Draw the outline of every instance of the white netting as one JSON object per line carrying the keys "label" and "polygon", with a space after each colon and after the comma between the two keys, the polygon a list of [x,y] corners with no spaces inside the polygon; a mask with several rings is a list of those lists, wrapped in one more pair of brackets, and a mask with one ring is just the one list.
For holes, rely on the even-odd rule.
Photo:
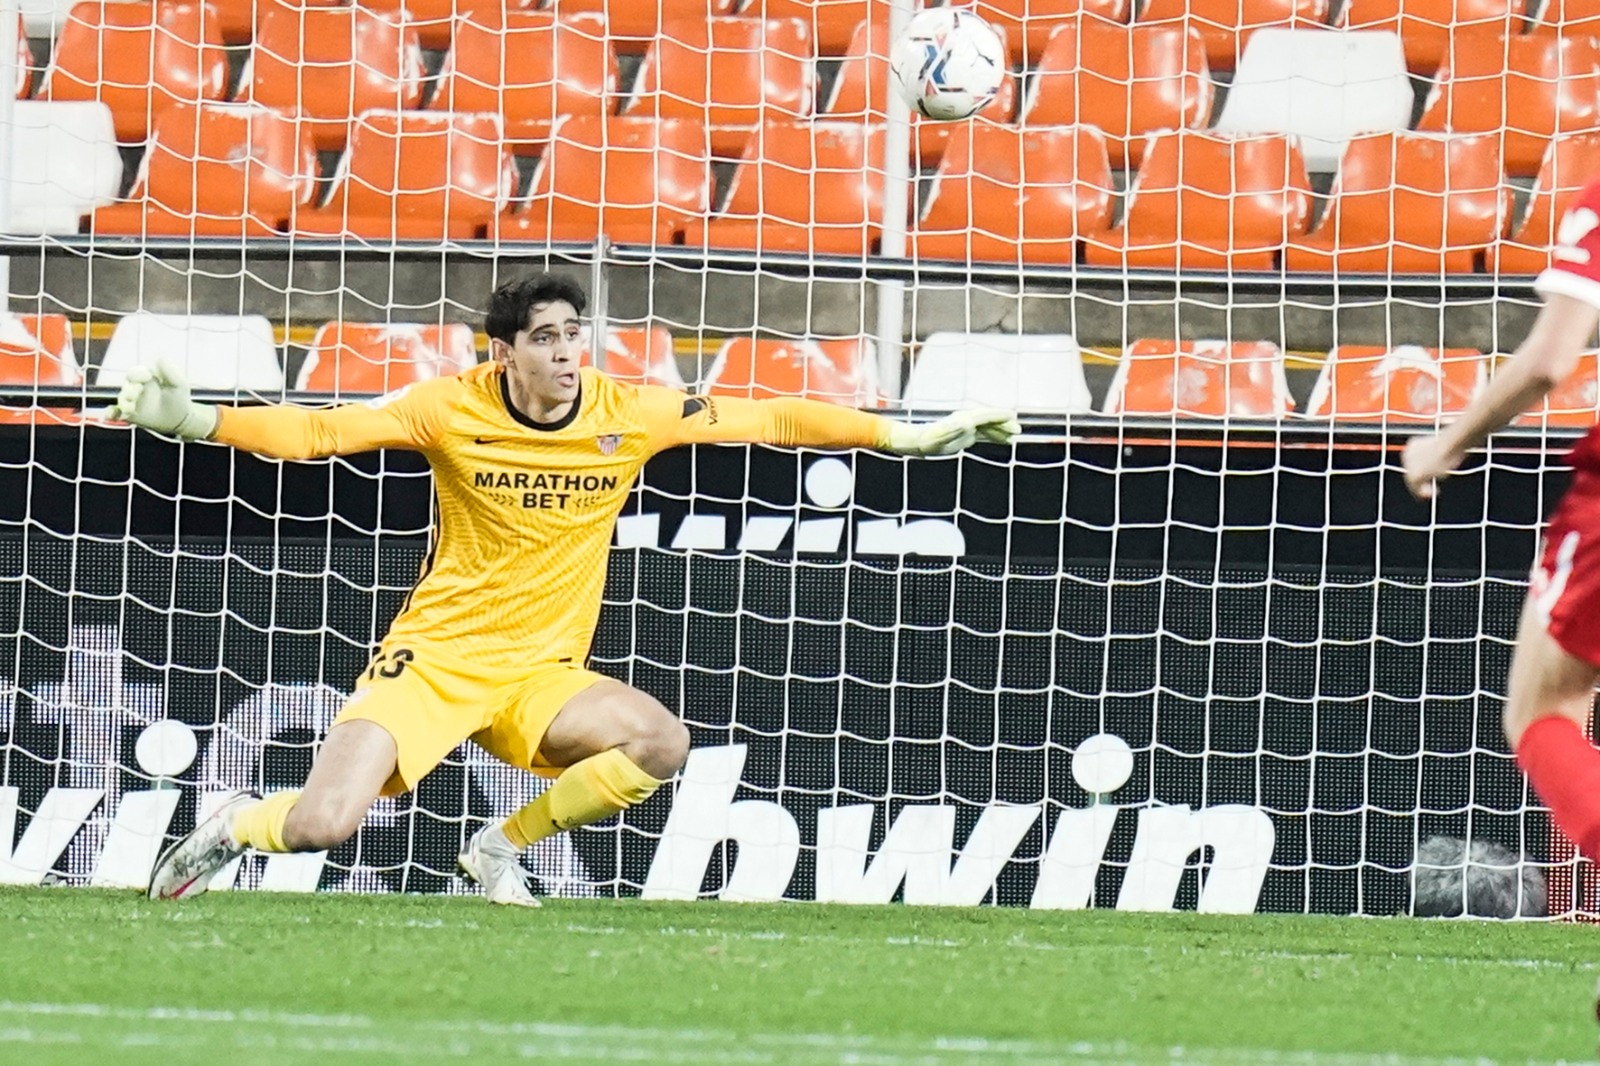
{"label": "white netting", "polygon": [[[83,423],[130,366],[169,356],[212,398],[310,402],[370,395],[480,359],[482,301],[496,282],[550,266],[591,290],[602,363],[619,376],[741,395],[798,395],[924,415],[980,402],[1025,410],[1031,433],[1018,449],[929,462],[718,447],[658,459],[620,524],[595,666],[655,694],[693,726],[697,749],[681,785],[610,828],[544,845],[529,864],[547,892],[857,899],[949,902],[1390,912],[1408,907],[1418,853],[1437,866],[1458,838],[1549,875],[1552,913],[1595,909],[1588,886],[1506,756],[1497,718],[1512,625],[1541,517],[1562,483],[1561,447],[1596,417],[1595,361],[1431,508],[1409,501],[1389,465],[1406,429],[1458,411],[1526,331],[1559,212],[1600,163],[1600,54],[1576,12],[1493,3],[1290,3],[1241,27],[1237,5],[1185,0],[1092,4],[1081,18],[1010,0],[975,5],[1004,34],[1011,69],[993,106],[970,124],[910,120],[891,90],[889,26],[912,6],[851,0],[510,5],[38,4],[24,2],[24,49],[0,48],[19,93],[0,108],[9,309],[0,326],[0,571],[0,880],[138,881],[158,844],[227,787],[291,787],[418,570],[430,517],[426,466],[401,454],[280,465]],[[468,748],[325,859],[247,860],[240,885],[458,892],[453,858],[466,830],[529,799],[539,783]]]}

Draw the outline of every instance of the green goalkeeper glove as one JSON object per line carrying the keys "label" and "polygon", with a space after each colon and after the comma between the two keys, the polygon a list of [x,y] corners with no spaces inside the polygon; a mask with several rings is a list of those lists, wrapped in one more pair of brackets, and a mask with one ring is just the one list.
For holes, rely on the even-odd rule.
{"label": "green goalkeeper glove", "polygon": [[182,371],[165,360],[159,360],[154,367],[136,366],[128,371],[115,403],[108,410],[108,417],[148,430],[188,440],[205,439],[214,432],[219,417],[216,406],[193,402],[190,397],[190,388]]}
{"label": "green goalkeeper glove", "polygon": [[1006,410],[987,408],[959,411],[935,422],[927,423],[896,422],[891,425],[886,445],[888,450],[905,455],[926,456],[955,454],[978,442],[1010,444],[1022,430],[1014,413]]}

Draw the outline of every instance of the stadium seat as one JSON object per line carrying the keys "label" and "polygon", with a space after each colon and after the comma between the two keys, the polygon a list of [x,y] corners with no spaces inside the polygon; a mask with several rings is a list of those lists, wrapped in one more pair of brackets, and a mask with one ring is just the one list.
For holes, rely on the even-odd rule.
{"label": "stadium seat", "polygon": [[1600,41],[1587,37],[1523,35],[1509,38],[1485,38],[1479,48],[1458,50],[1451,65],[1443,67],[1416,128],[1423,130],[1459,133],[1503,133],[1503,164],[1511,176],[1534,176],[1552,137],[1600,129]]}
{"label": "stadium seat", "polygon": [[78,233],[82,218],[97,207],[114,202],[121,185],[123,171],[111,111],[100,102],[52,102],[29,100],[14,102],[9,158],[2,164],[9,183],[9,233],[32,235]]}
{"label": "stadium seat", "polygon": [[463,324],[430,325],[391,323],[371,324],[334,321],[319,327],[293,386],[297,391],[342,395],[380,395],[414,382],[452,375],[477,365],[477,354],[473,328]]}
{"label": "stadium seat", "polygon": [[864,22],[888,24],[891,0],[750,0],[739,12],[744,15],[771,18],[799,19],[811,29],[811,35],[819,54],[826,56],[842,56],[850,47],[859,26]]}
{"label": "stadium seat", "polygon": [[[84,382],[67,316],[59,314],[16,315],[0,312],[0,384],[15,386],[81,387]],[[72,424],[82,420],[77,408],[14,404],[0,405],[0,424]]]}
{"label": "stadium seat", "polygon": [[282,395],[283,378],[272,327],[264,316],[188,315],[135,311],[117,321],[95,380],[98,387],[119,387],[132,367],[153,365],[160,359],[170,360],[183,371],[195,389],[254,392],[264,395]]}
{"label": "stadium seat", "polygon": [[1588,428],[1600,421],[1600,379],[1596,378],[1600,370],[1600,358],[1594,350],[1581,354],[1577,368],[1550,392],[1536,409],[1526,412],[1516,420],[1515,425]]}
{"label": "stadium seat", "polygon": [[1296,29],[1263,29],[1254,34],[1239,64],[1215,127],[1218,133],[1287,133],[1297,135],[1309,172],[1333,172],[1349,140],[1358,134],[1408,129],[1415,101],[1399,38],[1395,33]]}
{"label": "stadium seat", "polygon": [[603,236],[620,243],[669,244],[690,220],[704,217],[710,205],[711,177],[705,127],[685,119],[657,119],[634,116],[576,116],[560,120],[535,172],[533,193],[524,207],[495,217],[494,232],[501,240],[523,240],[592,242]]}
{"label": "stadium seat", "polygon": [[[680,390],[686,387],[677,364],[671,335],[665,327],[629,327],[609,326],[605,331],[604,371],[610,376],[629,383],[662,385]],[[591,365],[593,361],[587,345],[582,355],[582,365]]]}
{"label": "stadium seat", "polygon": [[1282,351],[1272,342],[1185,341],[1141,339],[1126,347],[1103,405],[1104,414],[1195,417],[1246,417],[1279,418],[1292,412],[1294,404],[1287,385]]}
{"label": "stadium seat", "polygon": [[966,261],[1069,264],[1076,260],[1080,236],[1107,232],[1112,222],[1113,186],[1103,138],[1093,127],[1015,127],[967,122],[956,131],[935,178],[933,195],[924,216],[912,228],[907,239],[907,254],[912,257]]}
{"label": "stadium seat", "polygon": [[66,23],[72,8],[78,0],[19,0],[16,9],[22,18],[23,36],[38,38],[54,38]]}
{"label": "stadium seat", "polygon": [[325,206],[301,208],[291,222],[296,233],[343,234],[379,239],[470,239],[482,236],[496,214],[504,208],[516,191],[516,169],[497,114],[388,111],[372,110],[360,116],[331,197]]}
{"label": "stadium seat", "polygon": [[820,120],[767,123],[753,134],[733,177],[726,210],[708,222],[692,222],[685,230],[686,245],[859,256],[870,254],[880,232],[884,189],[884,131],[882,125]]}
{"label": "stadium seat", "polygon": [[1058,414],[1090,411],[1093,402],[1083,371],[1081,351],[1073,335],[935,332],[926,338],[913,362],[901,402],[909,410],[945,411],[974,406],[988,406],[1039,414]]}
{"label": "stadium seat", "polygon": [[651,42],[639,75],[638,89],[623,113],[659,117],[684,117],[707,126],[713,155],[738,157],[755,127],[768,120],[809,117],[816,91],[816,68],[809,28],[798,19],[702,18],[668,23]]}
{"label": "stadium seat", "polygon": [[1526,213],[1511,235],[1498,241],[1491,247],[1486,266],[1491,273],[1535,274],[1550,266],[1558,222],[1586,183],[1600,173],[1600,134],[1583,134],[1556,139],[1547,149]]}
{"label": "stadium seat", "polygon": [[1062,25],[1075,25],[1080,15],[1115,23],[1126,23],[1133,9],[1129,0],[975,0],[973,11],[1000,31],[1007,44],[1012,66],[1037,64],[1048,46],[1052,36]]}
{"label": "stadium seat", "polygon": [[33,56],[26,37],[19,33],[16,39],[17,51],[16,63],[17,63],[15,94],[16,99],[26,99],[31,91],[33,76]]}
{"label": "stadium seat", "polygon": [[1391,350],[1372,346],[1339,346],[1330,353],[1314,386],[1305,412],[1308,418],[1362,421],[1385,420],[1432,422],[1464,410],[1484,380],[1484,359],[1479,351],[1471,349],[1432,349],[1403,344]]}
{"label": "stadium seat", "polygon": [[[492,4],[479,0],[361,0],[361,6],[386,13],[403,20],[404,24],[415,31],[423,48],[438,51],[445,51],[452,48],[458,23],[466,18],[485,24],[532,11],[543,6],[543,0],[493,0]],[[603,27],[603,20],[596,16],[591,16],[586,20]],[[563,13],[572,6],[567,3],[561,3]]]}
{"label": "stadium seat", "polygon": [[1209,118],[1215,93],[1204,57],[1204,45],[1197,31],[1162,27],[1121,26],[1088,16],[1068,22],[1055,30],[1043,52],[1023,105],[1022,122],[1033,125],[1095,125],[1105,133],[1112,166],[1140,163],[1143,157],[1146,134],[1158,130],[1204,127]]}
{"label": "stadium seat", "polygon": [[1550,34],[1583,37],[1600,37],[1600,0],[1544,0],[1531,21],[1529,32],[1539,34]]}
{"label": "stadium seat", "polygon": [[[833,119],[886,123],[888,116],[887,87],[889,83],[888,22],[864,23],[856,30],[837,75],[825,111],[827,117]],[[953,131],[965,124],[926,120],[914,112],[910,116],[915,138],[915,149],[922,166],[935,165],[941,158]],[[1016,79],[1008,75],[1001,83],[1001,88],[995,99],[980,113],[979,121],[1008,122],[1016,109]]]}
{"label": "stadium seat", "polygon": [[111,109],[119,142],[143,141],[162,111],[178,103],[223,99],[227,88],[227,65],[215,12],[206,4],[163,0],[126,0],[122,2],[90,2],[75,4],[57,39],[52,61],[44,76],[41,98],[56,101],[101,101]]}
{"label": "stadium seat", "polygon": [[1136,18],[1140,25],[1163,25],[1197,30],[1204,41],[1208,65],[1213,70],[1233,71],[1254,33],[1265,28],[1300,29],[1326,28],[1330,7],[1329,0],[1148,0]]}
{"label": "stadium seat", "polygon": [[563,15],[592,12],[604,15],[610,36],[614,38],[654,38],[663,25],[732,14],[739,5],[739,0],[605,0],[558,0],[557,9]]}
{"label": "stadium seat", "polygon": [[1448,62],[1453,51],[1469,52],[1483,47],[1483,38],[1516,33],[1522,29],[1524,0],[1348,0],[1336,22],[1347,30],[1384,30],[1400,34],[1409,68],[1415,73],[1432,74]]}
{"label": "stadium seat", "polygon": [[857,407],[877,407],[883,404],[877,386],[875,345],[869,338],[831,339],[833,340],[731,338],[724,341],[708,372],[703,390],[710,394],[762,399],[789,396],[800,397]]}
{"label": "stadium seat", "polygon": [[1510,214],[1512,191],[1502,178],[1498,138],[1492,135],[1385,134],[1355,138],[1346,150],[1324,216],[1316,231],[1291,243],[1285,261],[1291,270],[1409,273],[1471,272],[1480,254],[1502,234]]}
{"label": "stadium seat", "polygon": [[1231,137],[1196,131],[1176,131],[1152,136],[1148,155],[1131,188],[1122,227],[1102,236],[1089,236],[1085,251],[1087,262],[1099,265],[1261,270],[1275,267],[1282,247],[1305,234],[1311,219],[1311,191],[1303,160],[1293,139],[1286,136]]}
{"label": "stadium seat", "polygon": [[421,104],[423,66],[421,50],[415,32],[391,17],[359,7],[294,7],[279,5],[271,7],[262,18],[247,77],[249,99],[297,115],[309,128],[318,152],[344,149],[357,116],[369,110],[406,110]]}
{"label": "stadium seat", "polygon": [[91,232],[106,234],[263,236],[286,232],[291,214],[315,196],[316,160],[308,135],[289,116],[252,104],[207,103],[172,107],[159,117],[130,203],[120,203],[97,210],[90,221]]}
{"label": "stadium seat", "polygon": [[477,11],[457,22],[454,43],[443,64],[439,88],[428,106],[440,111],[493,111],[502,114],[507,139],[513,142],[537,142],[547,140],[557,118],[566,115],[600,117],[607,113],[618,90],[618,62],[605,36],[604,22],[596,15],[558,16],[548,11]]}

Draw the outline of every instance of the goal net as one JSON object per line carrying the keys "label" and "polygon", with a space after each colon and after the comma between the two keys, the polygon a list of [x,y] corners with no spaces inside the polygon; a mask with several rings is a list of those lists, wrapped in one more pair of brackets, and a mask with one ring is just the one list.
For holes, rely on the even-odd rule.
{"label": "goal net", "polygon": [[[194,4],[26,7],[0,75],[22,75],[0,114],[10,170],[0,208],[9,302],[0,337],[0,882],[141,886],[157,851],[231,790],[293,788],[420,569],[432,519],[427,463],[402,452],[283,464],[96,421],[127,369],[165,357],[185,365],[202,398],[241,403],[357,401],[483,358],[482,305],[496,283],[549,268],[591,292],[590,358],[616,376],[735,396],[803,395],[920,419],[978,403],[1024,411],[1024,439],[939,460],[731,445],[675,451],[652,461],[618,525],[592,667],[660,698],[690,726],[695,747],[679,780],[624,818],[540,844],[526,862],[548,894],[1349,913],[1592,914],[1596,887],[1518,774],[1499,726],[1506,665],[1541,521],[1565,482],[1564,450],[1595,417],[1594,367],[1470,463],[1434,504],[1409,498],[1395,465],[1405,438],[1460,409],[1526,332],[1537,302],[1501,238],[1576,180],[1492,167],[1500,229],[1458,249],[1395,233],[1368,259],[1306,263],[1350,151],[1388,160],[1386,213],[1410,219],[1447,194],[1418,184],[1419,158],[1444,146],[1457,181],[1480,158],[1462,136],[1408,132],[1354,139],[1310,170],[1303,137],[1207,129],[1229,113],[1211,94],[1250,88],[1247,68],[1208,54],[1185,74],[1195,114],[1148,138],[1050,117],[1104,28],[1009,35],[1004,121],[910,123],[887,106],[887,25],[839,31],[819,4],[719,5],[700,45],[614,3],[456,20],[339,8],[244,17]],[[247,857],[212,887],[463,893],[454,859],[467,833],[532,799],[544,783],[467,745],[327,855]],[[463,72],[472,34],[549,60],[596,49],[598,90],[546,70],[542,103],[515,115],[506,73]],[[321,43],[382,37],[393,68],[376,102],[344,74],[330,111],[310,96]],[[62,56],[78,33],[103,63],[87,74]],[[1242,212],[1267,200],[1278,227],[1247,231]],[[187,62],[203,76],[175,87],[158,78]],[[1138,25],[1107,31],[1134,57]],[[755,102],[731,90],[770,71]]]}

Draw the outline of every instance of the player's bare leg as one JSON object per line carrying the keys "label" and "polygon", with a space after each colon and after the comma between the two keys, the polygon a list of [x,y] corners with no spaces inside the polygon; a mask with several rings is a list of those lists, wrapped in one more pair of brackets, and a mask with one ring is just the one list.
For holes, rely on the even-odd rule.
{"label": "player's bare leg", "polygon": [[595,822],[643,801],[683,766],[689,750],[689,733],[682,723],[654,698],[620,683],[608,680],[598,682],[569,700],[553,721],[540,744],[539,755],[548,764],[567,768],[549,789],[503,822],[486,827],[471,838],[460,859],[463,869],[483,886],[490,902],[529,906],[538,904],[528,889],[518,857],[524,848],[555,833]]}
{"label": "player's bare leg", "polygon": [[172,899],[193,897],[206,891],[214,874],[249,848],[275,853],[325,850],[351,837],[397,766],[397,748],[391,735],[379,725],[368,721],[356,720],[335,725],[322,745],[303,790],[279,792],[264,799],[252,793],[239,793],[226,800],[214,813],[159,858],[151,874],[150,898]]}

